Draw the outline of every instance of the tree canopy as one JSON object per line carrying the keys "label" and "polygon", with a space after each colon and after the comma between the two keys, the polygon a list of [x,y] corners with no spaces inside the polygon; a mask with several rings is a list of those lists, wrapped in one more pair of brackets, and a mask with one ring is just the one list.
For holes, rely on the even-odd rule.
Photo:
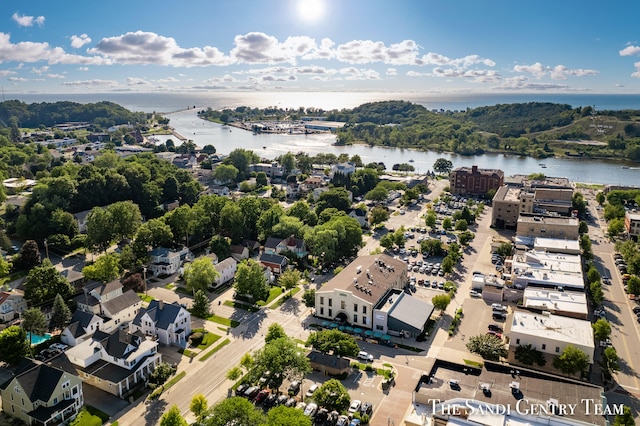
{"label": "tree canopy", "polygon": [[324,407],[329,410],[335,410],[339,412],[345,411],[349,406],[351,402],[350,396],[343,384],[339,380],[331,379],[323,383],[314,394],[314,399],[319,405]]}
{"label": "tree canopy", "polygon": [[266,278],[263,272],[260,264],[252,259],[247,259],[238,264],[235,276],[235,281],[234,286],[238,294],[243,295],[250,295],[254,301],[265,300],[268,298],[270,289]]}
{"label": "tree canopy", "polygon": [[356,356],[360,349],[354,337],[338,330],[322,330],[311,333],[305,345],[310,345],[317,350],[324,353],[332,353],[339,356]]}
{"label": "tree canopy", "polygon": [[44,303],[51,303],[58,293],[64,298],[69,297],[72,293],[73,289],[69,282],[55,268],[48,259],[45,259],[40,266],[37,266],[30,270],[24,283],[25,294],[25,298],[34,305],[38,305]]}
{"label": "tree canopy", "polygon": [[195,294],[195,292],[199,290],[205,292],[215,283],[215,281],[220,275],[213,263],[212,259],[206,256],[201,256],[185,266],[183,275],[186,287]]}
{"label": "tree canopy", "polygon": [[30,353],[30,346],[27,337],[26,331],[21,326],[11,326],[0,332],[0,361],[4,361],[11,365],[15,365]]}
{"label": "tree canopy", "polygon": [[553,366],[562,372],[563,374],[572,375],[586,371],[589,365],[589,359],[586,353],[572,345],[568,345],[563,351],[561,355],[555,357],[553,361]]}

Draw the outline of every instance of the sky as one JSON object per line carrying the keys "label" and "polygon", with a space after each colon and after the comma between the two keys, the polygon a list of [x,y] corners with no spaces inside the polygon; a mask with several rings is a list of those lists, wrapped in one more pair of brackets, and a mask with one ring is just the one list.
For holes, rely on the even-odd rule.
{"label": "sky", "polygon": [[618,2],[553,0],[262,0],[102,1],[0,0],[0,84],[4,93],[188,92],[257,91],[357,91],[431,93],[567,93],[640,94],[640,1]]}

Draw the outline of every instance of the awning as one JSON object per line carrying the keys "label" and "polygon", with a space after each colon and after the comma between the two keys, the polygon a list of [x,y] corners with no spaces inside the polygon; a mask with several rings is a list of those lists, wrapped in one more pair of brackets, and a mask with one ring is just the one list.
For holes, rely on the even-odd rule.
{"label": "awning", "polygon": [[353,329],[353,332],[356,334],[360,334],[364,331],[360,328],[357,328],[357,327]]}
{"label": "awning", "polygon": [[321,324],[322,327],[327,327],[329,326],[329,322],[327,321],[322,321]]}
{"label": "awning", "polygon": [[334,322],[332,322],[329,324],[329,328],[334,329],[338,327],[338,324]]}
{"label": "awning", "polygon": [[345,326],[341,325],[339,327],[338,325],[338,329],[339,331],[343,331],[345,330]]}
{"label": "awning", "polygon": [[372,330],[365,330],[364,334],[367,336],[372,336],[374,334]]}
{"label": "awning", "polygon": [[386,334],[382,335],[381,339],[385,341],[389,341],[391,340],[391,336]]}
{"label": "awning", "polygon": [[350,326],[346,326],[345,329],[345,331],[349,333],[353,333],[354,332],[354,328]]}
{"label": "awning", "polygon": [[384,333],[376,332],[373,335],[374,337],[379,339],[382,338],[383,334]]}

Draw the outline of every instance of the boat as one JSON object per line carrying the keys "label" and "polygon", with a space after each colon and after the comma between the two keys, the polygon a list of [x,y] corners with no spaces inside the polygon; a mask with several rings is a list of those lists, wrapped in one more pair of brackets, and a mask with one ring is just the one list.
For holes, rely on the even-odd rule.
{"label": "boat", "polygon": [[628,166],[621,166],[621,169],[630,169],[630,167]]}
{"label": "boat", "polygon": [[410,164],[411,163],[415,161],[412,159],[409,160]]}
{"label": "boat", "polygon": [[542,163],[540,164],[539,164],[541,168],[546,168],[547,167],[546,164]]}

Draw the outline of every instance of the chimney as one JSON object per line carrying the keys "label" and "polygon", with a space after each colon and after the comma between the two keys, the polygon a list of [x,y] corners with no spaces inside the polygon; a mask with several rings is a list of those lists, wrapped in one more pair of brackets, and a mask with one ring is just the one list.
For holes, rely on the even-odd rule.
{"label": "chimney", "polygon": [[472,173],[475,174],[478,172],[478,167],[477,165],[473,165],[472,168]]}
{"label": "chimney", "polygon": [[162,310],[164,309],[164,302],[163,300],[159,300],[158,303],[159,309]]}

